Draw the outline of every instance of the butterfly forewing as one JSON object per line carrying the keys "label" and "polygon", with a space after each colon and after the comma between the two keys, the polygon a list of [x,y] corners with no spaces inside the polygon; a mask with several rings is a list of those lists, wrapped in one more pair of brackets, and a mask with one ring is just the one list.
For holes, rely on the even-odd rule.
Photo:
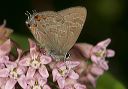
{"label": "butterfly forewing", "polygon": [[[61,44],[60,43],[61,38],[62,40],[64,39],[65,41],[65,36],[67,33],[66,34],[66,29],[69,29],[63,25],[63,18],[55,12],[50,13],[48,12],[42,12],[42,18],[43,16],[46,17],[37,23],[40,24],[39,27],[40,30],[41,28],[41,31],[45,32],[45,35],[47,39],[45,43],[41,43],[41,44],[45,44],[45,48],[49,51],[48,52],[54,51],[56,54],[60,54],[61,52],[60,48],[59,48],[61,45],[62,44],[65,42],[63,40]],[[43,36],[42,39],[43,41]]]}

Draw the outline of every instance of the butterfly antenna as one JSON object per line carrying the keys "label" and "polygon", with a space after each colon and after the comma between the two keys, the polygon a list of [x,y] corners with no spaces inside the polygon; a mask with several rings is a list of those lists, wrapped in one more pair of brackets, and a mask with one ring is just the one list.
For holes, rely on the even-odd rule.
{"label": "butterfly antenna", "polygon": [[32,10],[33,15],[34,13],[38,13],[37,12],[36,10]]}
{"label": "butterfly antenna", "polygon": [[31,13],[27,11],[26,11],[25,16],[26,14],[29,20],[31,16]]}
{"label": "butterfly antenna", "polygon": [[29,13],[25,13],[25,14],[28,18],[29,19],[30,18],[28,14]]}
{"label": "butterfly antenna", "polygon": [[31,17],[31,13],[27,11],[26,11],[30,17]]}

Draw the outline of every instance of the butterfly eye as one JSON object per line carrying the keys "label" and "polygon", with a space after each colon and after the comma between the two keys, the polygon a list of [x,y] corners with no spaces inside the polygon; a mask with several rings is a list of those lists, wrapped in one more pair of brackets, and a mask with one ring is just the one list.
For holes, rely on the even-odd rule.
{"label": "butterfly eye", "polygon": [[28,23],[25,24],[29,27],[30,27],[30,24]]}

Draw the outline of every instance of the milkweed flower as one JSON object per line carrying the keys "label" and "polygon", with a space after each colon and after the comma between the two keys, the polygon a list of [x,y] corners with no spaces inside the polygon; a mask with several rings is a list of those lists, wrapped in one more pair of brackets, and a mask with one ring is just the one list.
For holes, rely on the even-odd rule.
{"label": "milkweed flower", "polygon": [[33,77],[26,77],[26,82],[27,80],[26,84],[28,86],[24,89],[51,89],[49,85],[47,83],[47,79],[42,77],[39,73],[40,72],[36,72]]}
{"label": "milkweed flower", "polygon": [[5,66],[7,67],[0,69],[0,77],[6,79],[7,79],[5,84],[4,89],[11,89],[15,88],[15,84],[18,82],[21,86],[22,87],[24,87],[23,83],[24,85],[24,81],[26,69],[20,66],[19,65],[18,63],[20,59],[21,55],[21,50],[19,49],[17,49],[18,53],[18,57],[16,61],[14,62],[7,60],[5,62]]}
{"label": "milkweed flower", "polygon": [[110,44],[111,40],[111,38],[110,40],[109,38],[105,40],[98,43],[96,46],[92,47],[91,54],[91,58],[92,62],[96,63],[97,64],[100,62],[98,61],[105,60],[106,57],[112,57],[116,54],[115,53],[114,51],[110,49],[106,49],[109,44]]}
{"label": "milkweed flower", "polygon": [[[96,88],[96,81],[102,74],[103,76],[103,73],[109,69],[108,62],[106,59],[105,61],[106,57],[112,57],[116,54],[115,53],[113,50],[109,49],[107,49],[107,47],[110,43],[111,41],[112,40],[108,38],[108,39],[105,40],[100,42],[95,46],[92,46],[89,53],[91,54],[89,54],[90,56],[91,62],[88,66],[87,68],[86,66],[86,70],[82,72],[80,77],[79,81],[84,82],[84,84],[88,83],[88,82],[92,84],[94,88],[95,86]],[[89,59],[88,61],[90,61]],[[87,63],[86,64],[87,66]]]}
{"label": "milkweed flower", "polygon": [[33,77],[36,71],[38,71],[42,77],[47,78],[49,77],[49,74],[47,69],[45,65],[50,63],[52,61],[51,57],[47,56],[43,54],[38,51],[37,52],[37,47],[35,43],[31,40],[29,38],[30,49],[30,53],[22,57],[19,63],[20,65],[25,67],[29,67],[26,75],[28,77],[29,76]]}
{"label": "milkweed flower", "polygon": [[[108,39],[106,40],[98,43],[96,46],[88,45],[87,46],[88,49],[84,50],[84,45],[83,44],[79,51],[76,48],[75,51],[72,51],[71,60],[61,61],[55,61],[51,59],[53,58],[49,56],[44,53],[43,53],[42,49],[37,46],[35,42],[30,39],[29,38],[29,43],[30,47],[29,51],[25,52],[18,48],[17,49],[18,56],[15,61],[12,61],[12,58],[10,57],[11,53],[12,44],[10,39],[9,39],[4,42],[4,43],[0,45],[0,88],[3,89],[17,89],[16,84],[17,83],[24,89],[54,89],[52,88],[61,89],[89,89],[88,86],[90,84],[94,87],[96,87],[96,81],[103,73],[109,69],[108,62],[109,61],[105,61],[106,57],[110,57],[114,56],[115,52],[113,50],[107,49],[106,48],[110,42],[112,40]],[[82,54],[76,55],[82,48],[82,52],[84,51],[85,53],[84,57],[80,57],[81,55]],[[80,44],[76,46],[79,48]],[[85,59],[83,58],[86,57]],[[90,63],[87,62],[89,61]]]}
{"label": "milkweed flower", "polygon": [[54,66],[57,66],[53,69],[52,73],[53,77],[53,81],[57,81],[58,84],[60,88],[64,88],[65,84],[65,79],[68,78],[75,79],[75,80],[79,78],[79,75],[72,69],[78,66],[79,64],[79,62],[75,61],[67,61],[65,62],[59,62]]}

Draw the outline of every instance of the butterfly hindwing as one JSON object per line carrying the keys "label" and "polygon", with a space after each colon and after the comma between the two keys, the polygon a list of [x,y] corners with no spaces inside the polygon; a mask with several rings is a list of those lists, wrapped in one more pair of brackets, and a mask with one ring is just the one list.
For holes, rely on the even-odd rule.
{"label": "butterfly hindwing", "polygon": [[73,8],[66,9],[58,12],[64,19],[65,23],[68,27],[67,31],[68,29],[68,35],[66,39],[65,46],[64,44],[63,48],[65,51],[69,51],[71,48],[75,43],[78,38],[79,35],[83,27],[86,17],[87,12],[85,8],[83,7],[71,7]]}

